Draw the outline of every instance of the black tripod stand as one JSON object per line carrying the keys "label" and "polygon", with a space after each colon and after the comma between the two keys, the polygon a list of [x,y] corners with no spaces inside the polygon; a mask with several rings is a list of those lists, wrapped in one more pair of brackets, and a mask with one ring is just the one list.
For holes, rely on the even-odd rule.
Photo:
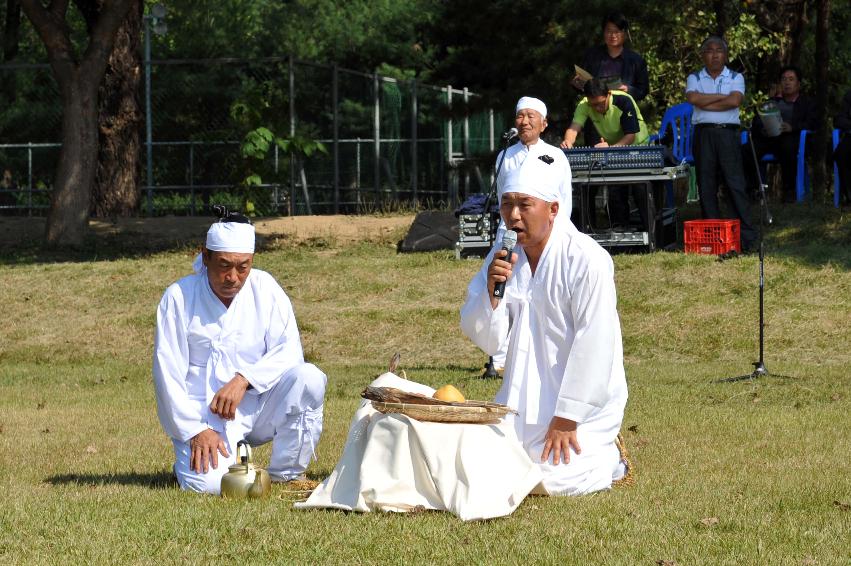
{"label": "black tripod stand", "polygon": [[[491,186],[485,204],[480,224],[484,224],[484,220],[486,215],[490,214],[490,206],[492,201],[496,194],[498,178],[500,172],[509,146],[517,134],[517,129],[512,127],[503,137],[503,146],[501,154]],[[488,360],[484,367],[484,371],[480,378],[500,378],[499,372],[495,369],[494,364],[493,356],[489,356]],[[481,232],[482,228],[480,225],[479,229]]]}
{"label": "black tripod stand", "polygon": [[766,224],[772,224],[773,219],[767,205],[766,188],[759,165],[759,160],[755,149],[752,132],[748,129],[748,137],[757,177],[758,183],[759,217],[758,249],[759,267],[759,359],[752,363],[754,369],[752,373],[721,379],[717,382],[735,382],[759,378],[764,376],[775,375],[779,377],[789,377],[774,374],[770,374],[764,363],[764,253],[764,232]]}

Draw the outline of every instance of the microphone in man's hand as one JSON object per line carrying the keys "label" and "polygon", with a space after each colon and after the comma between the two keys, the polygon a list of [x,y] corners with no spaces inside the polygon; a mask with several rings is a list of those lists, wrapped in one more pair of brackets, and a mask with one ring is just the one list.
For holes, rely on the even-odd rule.
{"label": "microphone in man's hand", "polygon": [[[504,260],[511,263],[511,256],[514,248],[517,242],[517,233],[512,230],[507,230],[503,237],[503,250],[507,251],[508,253]],[[506,281],[501,282],[496,282],[494,287],[493,296],[498,299],[500,299],[504,297]]]}
{"label": "microphone in man's hand", "polygon": [[518,135],[518,129],[512,127],[512,128],[505,132],[502,137],[504,141],[510,141]]}

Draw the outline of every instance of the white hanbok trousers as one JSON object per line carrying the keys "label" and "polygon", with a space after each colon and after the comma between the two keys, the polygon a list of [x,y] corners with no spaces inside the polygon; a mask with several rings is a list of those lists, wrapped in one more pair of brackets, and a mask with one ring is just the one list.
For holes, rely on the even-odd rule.
{"label": "white hanbok trousers", "polygon": [[[305,363],[293,368],[283,375],[276,385],[269,390],[257,396],[257,410],[243,415],[239,410],[234,421],[227,421],[225,434],[229,457],[218,456],[218,465],[215,469],[210,465],[207,473],[198,473],[191,469],[191,445],[172,438],[175,454],[174,471],[181,489],[216,494],[220,493],[221,478],[236,461],[236,446],[239,441],[245,440],[254,447],[272,441],[272,451],[268,471],[273,481],[287,481],[301,475],[315,456],[315,448],[321,436],[323,421],[323,402],[327,376],[313,364]],[[247,394],[240,406],[246,403]]]}
{"label": "white hanbok trousers", "polygon": [[615,442],[622,423],[623,408],[627,397],[623,395],[587,421],[577,425],[577,438],[582,452],[578,455],[571,446],[569,463],[553,464],[551,452],[548,462],[540,462],[544,447],[548,425],[523,424],[512,414],[505,419],[514,423],[515,429],[520,431],[523,446],[530,458],[538,464],[543,476],[542,482],[531,492],[536,495],[567,496],[585,495],[598,491],[611,488],[613,482],[623,478],[627,469]]}

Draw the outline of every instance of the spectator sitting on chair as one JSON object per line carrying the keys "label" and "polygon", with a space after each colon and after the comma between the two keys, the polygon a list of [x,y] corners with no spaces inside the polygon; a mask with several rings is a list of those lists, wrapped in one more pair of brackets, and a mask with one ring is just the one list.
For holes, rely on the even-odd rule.
{"label": "spectator sitting on chair", "polygon": [[[787,203],[796,202],[797,157],[800,141],[800,131],[805,130],[814,131],[817,127],[816,107],[814,100],[801,93],[801,72],[796,66],[786,66],[779,72],[780,93],[770,99],[778,106],[782,120],[779,136],[769,136],[759,115],[755,116],[751,131],[758,160],[771,153],[780,164],[782,180],[782,200]],[[751,147],[747,144],[742,148],[749,186],[756,188],[758,182]]]}
{"label": "spectator sitting on chair", "polygon": [[840,112],[834,119],[834,127],[840,130],[842,137],[833,154],[837,166],[840,188],[840,200],[843,205],[847,205],[851,204],[851,173],[851,89],[844,95]]}
{"label": "spectator sitting on chair", "polygon": [[[586,135],[586,143],[600,148],[646,144],[649,138],[647,127],[635,101],[630,95],[619,90],[610,90],[601,79],[592,79],[585,84],[584,90],[586,97],[582,99],[576,109],[570,126],[565,132],[561,148],[573,148],[578,135],[588,119],[594,126],[600,139],[589,139]],[[624,188],[610,191],[610,200],[612,224],[628,225],[629,219],[629,193],[633,195],[641,215],[642,225],[647,226],[646,207],[639,205],[646,200],[646,189],[642,187],[632,187],[628,190]]]}
{"label": "spectator sitting on chair", "polygon": [[701,46],[700,51],[705,67],[699,71],[689,75],[686,84],[686,100],[694,106],[693,116],[694,132],[693,148],[703,217],[707,219],[721,219],[718,197],[719,184],[722,178],[727,186],[731,203],[741,224],[742,250],[752,250],[758,236],[751,222],[746,178],[743,168],[740,138],[739,108],[743,101],[745,90],[744,76],[726,67],[728,51],[726,42],[718,36],[709,36]]}

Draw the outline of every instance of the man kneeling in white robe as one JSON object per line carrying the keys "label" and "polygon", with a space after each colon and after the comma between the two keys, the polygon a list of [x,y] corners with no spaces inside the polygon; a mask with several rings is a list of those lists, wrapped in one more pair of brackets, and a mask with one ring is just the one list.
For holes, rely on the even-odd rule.
{"label": "man kneeling in white robe", "polygon": [[237,442],[245,440],[254,446],[272,441],[272,452],[268,471],[273,481],[288,481],[304,474],[321,434],[326,375],[313,365],[305,363],[297,325],[289,298],[270,274],[252,267],[255,241],[254,228],[244,216],[223,211],[221,219],[209,228],[204,251],[196,259],[195,272],[168,287],[158,307],[153,372],[160,423],[172,440],[175,453],[174,472],[182,489],[219,494],[222,476],[234,462]]}
{"label": "man kneeling in white robe", "polygon": [[[605,489],[627,472],[614,442],[620,429],[627,397],[621,338],[611,257],[592,238],[579,232],[571,222],[555,222],[559,207],[560,170],[543,159],[527,159],[521,167],[509,173],[500,188],[500,213],[508,229],[516,231],[518,244],[510,258],[499,241],[469,286],[467,299],[461,311],[461,330],[489,355],[497,351],[508,333],[508,348],[504,378],[496,400],[519,411],[513,419],[515,430],[529,456],[540,465],[545,478],[536,492],[554,495],[579,495]],[[494,286],[505,281],[504,299],[494,298]]]}

